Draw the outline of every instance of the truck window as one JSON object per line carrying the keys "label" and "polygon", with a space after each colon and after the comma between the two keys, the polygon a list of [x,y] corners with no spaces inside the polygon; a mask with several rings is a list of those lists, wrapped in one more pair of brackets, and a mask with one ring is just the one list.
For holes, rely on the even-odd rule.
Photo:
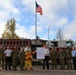
{"label": "truck window", "polygon": [[66,42],[66,46],[72,46],[72,43],[70,42]]}
{"label": "truck window", "polygon": [[51,46],[56,46],[57,47],[58,46],[58,42],[51,42]]}

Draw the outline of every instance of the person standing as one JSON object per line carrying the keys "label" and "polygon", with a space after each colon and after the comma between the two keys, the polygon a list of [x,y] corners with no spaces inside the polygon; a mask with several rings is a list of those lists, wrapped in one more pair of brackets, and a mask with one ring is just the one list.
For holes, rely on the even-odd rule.
{"label": "person standing", "polygon": [[9,47],[9,45],[5,51],[4,50],[5,58],[5,68],[7,72],[7,70],[8,66],[10,71],[11,69],[11,57],[12,51]]}
{"label": "person standing", "polygon": [[25,70],[29,70],[27,69],[32,70],[33,70],[32,65],[32,57],[33,59],[32,54],[36,54],[35,53],[34,51],[33,53],[30,46],[26,46],[25,51],[24,49],[25,55]]}
{"label": "person standing", "polygon": [[52,69],[55,69],[53,68],[57,69],[57,51],[55,47],[53,47],[50,54],[52,63]]}
{"label": "person standing", "polygon": [[66,53],[66,61],[67,69],[72,69],[72,65],[71,61],[72,57],[71,50],[68,46],[66,50],[65,49]]}
{"label": "person standing", "polygon": [[50,53],[49,49],[45,46],[47,45],[44,45],[44,49],[45,57],[43,60],[43,69],[45,69],[45,64],[48,70],[49,68],[49,57]]}
{"label": "person standing", "polygon": [[4,50],[2,44],[0,47],[0,67],[1,65],[3,70],[4,68]]}
{"label": "person standing", "polygon": [[12,61],[13,71],[16,70],[17,70],[18,62],[18,58],[19,50],[18,52],[16,45],[15,48],[12,52]]}
{"label": "person standing", "polygon": [[59,68],[64,70],[65,68],[65,64],[64,60],[65,56],[65,52],[60,46],[60,50],[58,52],[58,58],[60,61],[61,68]]}
{"label": "person standing", "polygon": [[73,47],[73,50],[71,51],[72,55],[73,62],[74,68],[75,71],[76,69],[76,47]]}
{"label": "person standing", "polygon": [[20,69],[21,71],[24,70],[25,58],[25,53],[23,48],[22,50],[19,54],[20,65]]}

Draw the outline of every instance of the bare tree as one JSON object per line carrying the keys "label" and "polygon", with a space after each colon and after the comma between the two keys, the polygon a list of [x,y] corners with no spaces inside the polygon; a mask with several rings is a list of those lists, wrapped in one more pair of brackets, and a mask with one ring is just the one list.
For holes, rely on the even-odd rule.
{"label": "bare tree", "polygon": [[56,38],[59,40],[63,40],[64,38],[63,33],[60,27],[57,32]]}

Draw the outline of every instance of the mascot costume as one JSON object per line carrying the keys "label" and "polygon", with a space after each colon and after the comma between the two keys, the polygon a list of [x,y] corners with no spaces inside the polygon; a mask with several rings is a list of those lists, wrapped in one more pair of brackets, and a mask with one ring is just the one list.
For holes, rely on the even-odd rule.
{"label": "mascot costume", "polygon": [[32,70],[33,70],[32,65],[32,54],[35,54],[35,52],[32,52],[30,46],[26,46],[25,51],[24,49],[25,53],[25,70],[29,70],[27,69]]}

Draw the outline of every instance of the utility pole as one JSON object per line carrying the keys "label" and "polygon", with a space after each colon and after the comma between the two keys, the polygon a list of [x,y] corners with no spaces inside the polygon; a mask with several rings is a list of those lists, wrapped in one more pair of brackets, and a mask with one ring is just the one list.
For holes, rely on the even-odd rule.
{"label": "utility pole", "polygon": [[48,49],[49,47],[49,36],[50,28],[50,24],[48,27]]}

